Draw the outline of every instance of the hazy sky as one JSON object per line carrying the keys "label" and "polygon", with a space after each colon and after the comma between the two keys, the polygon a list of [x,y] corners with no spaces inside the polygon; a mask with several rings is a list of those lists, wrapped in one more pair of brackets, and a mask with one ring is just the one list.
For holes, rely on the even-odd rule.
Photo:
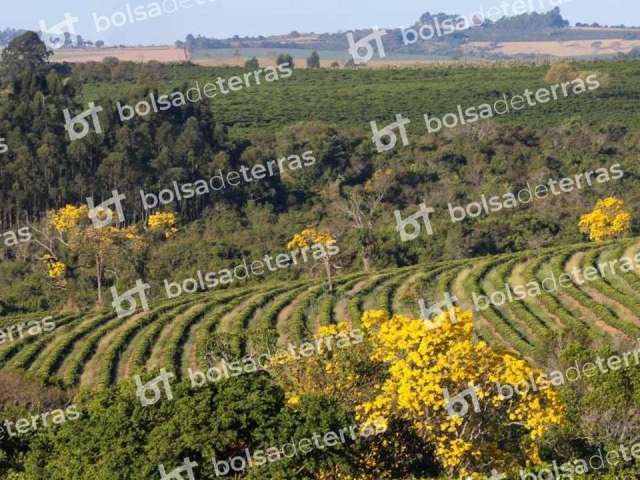
{"label": "hazy sky", "polygon": [[[640,25],[640,3],[635,0],[376,0],[135,0],[1,0],[3,8],[0,17],[0,29],[9,27],[39,30],[40,19],[49,28],[61,21],[67,12],[80,20],[75,25],[76,32],[91,40],[101,39],[108,43],[145,44],[173,43],[176,39],[182,39],[189,33],[215,37],[229,37],[233,35],[265,35],[297,31],[332,32],[359,28],[407,26],[415,22],[424,11],[453,13],[469,15],[481,8],[487,9],[505,3],[513,6],[516,1],[531,2],[536,8],[541,4],[549,8],[558,3],[564,15],[572,22],[598,22],[604,24]],[[163,11],[160,16],[130,23],[127,17],[127,4],[132,12],[138,6],[138,12],[154,14],[152,3],[160,4]],[[116,19],[116,23],[124,21],[124,26],[108,28],[104,20],[100,26],[104,31],[98,32],[93,14]],[[188,2],[191,8],[178,7],[177,11],[170,13],[181,2]]]}

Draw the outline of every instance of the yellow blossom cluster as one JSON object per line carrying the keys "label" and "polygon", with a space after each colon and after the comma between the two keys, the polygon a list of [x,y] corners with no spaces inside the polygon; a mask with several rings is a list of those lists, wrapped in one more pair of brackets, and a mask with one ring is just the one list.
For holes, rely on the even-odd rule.
{"label": "yellow blossom cluster", "polygon": [[[494,351],[485,341],[473,341],[472,313],[456,309],[453,323],[448,312],[440,313],[437,323],[442,325],[437,329],[429,329],[423,320],[397,315],[391,317],[383,310],[366,311],[361,322],[372,343],[371,360],[386,365],[386,375],[383,381],[375,386],[372,398],[358,406],[358,414],[362,422],[376,424],[397,419],[409,422],[417,434],[426,442],[434,445],[437,459],[451,477],[472,475],[479,472],[473,469],[477,465],[490,465],[506,469],[514,467],[520,459],[513,455],[514,448],[521,452],[522,458],[530,463],[540,462],[536,443],[552,426],[562,423],[563,408],[555,390],[549,389],[503,398],[497,385],[513,384],[539,377],[541,373],[513,355]],[[467,412],[452,414],[446,399],[445,390],[451,399],[466,391]],[[507,445],[507,439],[515,444]]]}
{"label": "yellow blossom cluster", "polygon": [[51,226],[60,233],[67,232],[75,228],[84,220],[88,220],[88,207],[84,205],[77,207],[69,204],[61,209],[49,212],[49,216],[48,221]]}
{"label": "yellow blossom cluster", "polygon": [[57,261],[49,262],[48,269],[48,275],[50,278],[58,280],[64,278],[67,268],[65,264],[61,262]]}
{"label": "yellow blossom cluster", "polygon": [[620,236],[629,231],[631,225],[632,215],[629,211],[625,210],[623,201],[614,197],[607,197],[598,201],[593,211],[582,216],[579,221],[579,227],[581,232],[589,235],[590,240],[599,241],[612,239]]}
{"label": "yellow blossom cluster", "polygon": [[153,231],[157,231],[159,230],[164,231],[165,238],[169,238],[177,233],[176,222],[177,224],[176,215],[172,212],[158,212],[151,215],[148,220],[148,224],[149,230]]}
{"label": "yellow blossom cluster", "polygon": [[330,232],[321,231],[311,228],[303,229],[300,233],[294,235],[293,239],[287,243],[287,248],[291,250],[308,247],[315,244],[318,245],[332,245],[337,242]]}

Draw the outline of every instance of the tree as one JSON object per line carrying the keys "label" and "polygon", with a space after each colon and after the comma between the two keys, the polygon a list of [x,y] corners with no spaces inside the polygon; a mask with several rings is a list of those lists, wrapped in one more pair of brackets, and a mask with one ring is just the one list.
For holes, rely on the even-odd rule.
{"label": "tree", "polygon": [[[132,382],[89,395],[80,395],[73,399],[81,418],[44,429],[32,443],[32,448],[25,462],[26,478],[45,478],[53,480],[92,478],[103,480],[111,478],[124,478],[135,480],[158,478],[158,465],[163,464],[169,473],[187,457],[198,463],[196,479],[217,479],[211,458],[225,459],[244,454],[245,449],[253,450],[268,445],[282,445],[288,438],[280,439],[279,431],[283,427],[284,394],[266,375],[256,374],[232,379],[220,384],[209,383],[193,390],[188,383],[170,384],[174,398],[169,401],[165,396],[154,406],[142,406]],[[109,453],[126,436],[127,445]],[[283,478],[295,478],[294,468]],[[189,416],[187,412],[200,412]]]}
{"label": "tree", "polygon": [[103,48],[105,44],[105,42],[101,40],[97,40],[95,43],[96,48]]}
{"label": "tree", "polygon": [[[451,313],[445,310],[432,322],[439,326],[435,328],[422,320],[399,315],[390,316],[383,310],[364,311],[362,325],[372,345],[371,361],[382,366],[385,372],[383,381],[375,386],[372,398],[359,406],[358,411],[365,424],[387,424],[399,420],[407,422],[412,431],[435,449],[435,456],[450,478],[467,475],[487,473],[493,469],[513,471],[526,462],[539,464],[539,442],[550,428],[561,423],[564,410],[557,393],[543,373],[511,354],[494,351],[485,341],[473,341],[473,313],[456,309]],[[529,387],[526,393],[516,393],[514,386],[523,384]],[[547,385],[536,389],[529,385],[533,378],[538,386]]]}
{"label": "tree", "polygon": [[250,59],[248,59],[245,63],[245,69],[252,70],[258,70],[259,68],[259,63],[258,59],[255,56]]}
{"label": "tree", "polygon": [[324,247],[327,247],[335,245],[336,241],[332,234],[328,232],[319,231],[312,228],[308,228],[295,235],[290,242],[288,242],[287,247],[289,250],[293,250],[297,248],[302,249],[310,249],[317,246],[323,253],[321,257],[324,264],[328,282],[328,288],[330,292],[332,289],[332,281],[330,256]]}
{"label": "tree", "polygon": [[308,68],[320,68],[320,58],[318,52],[314,50],[311,55],[307,59],[306,63]]}
{"label": "tree", "polygon": [[595,241],[600,241],[613,239],[621,236],[630,231],[632,218],[632,214],[624,208],[624,202],[618,198],[612,197],[608,197],[598,201],[593,211],[580,217],[579,224],[580,231],[585,234],[589,235],[590,240]]}
{"label": "tree", "polygon": [[[89,259],[93,262],[97,291],[97,304],[102,305],[102,285],[106,269],[115,257],[126,251],[138,251],[142,249],[143,241],[135,226],[125,227],[104,226],[96,229],[89,221],[88,208],[85,204],[79,207],[68,205],[59,210],[49,212],[48,223],[57,233],[59,242],[79,257]],[[62,268],[56,254],[52,251],[48,252],[54,256],[53,262],[54,270],[49,261],[49,275],[53,278],[59,279],[66,271],[66,266]],[[113,216],[113,212],[102,211],[97,215],[101,218],[100,214]],[[60,274],[59,270],[63,270]]]}
{"label": "tree", "polygon": [[572,66],[566,63],[554,63],[549,69],[545,77],[545,81],[552,84],[564,82],[571,81],[577,78],[579,74],[578,70]]}
{"label": "tree", "polygon": [[281,65],[286,64],[291,68],[294,68],[294,63],[293,58],[289,53],[285,54],[283,53],[278,56],[276,61],[277,65]]}
{"label": "tree", "polygon": [[160,232],[167,239],[175,235],[178,231],[176,226],[177,224],[176,215],[172,212],[155,212],[147,220],[147,227],[150,232]]}
{"label": "tree", "polygon": [[47,48],[44,42],[40,39],[36,33],[29,31],[11,40],[7,48],[2,51],[1,59],[2,61],[2,74],[10,81],[14,81],[24,70],[39,72],[44,70],[47,64],[49,57],[53,54]]}
{"label": "tree", "polygon": [[376,171],[372,177],[364,184],[344,190],[337,184],[337,206],[350,220],[357,233],[357,240],[362,249],[363,270],[370,271],[370,261],[375,249],[374,220],[379,211],[385,196],[393,184],[395,176],[391,169]]}

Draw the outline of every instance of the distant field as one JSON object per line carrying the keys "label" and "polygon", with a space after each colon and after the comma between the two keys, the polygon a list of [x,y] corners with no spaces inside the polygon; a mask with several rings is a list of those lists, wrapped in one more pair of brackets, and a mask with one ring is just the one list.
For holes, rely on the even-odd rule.
{"label": "distant field", "polygon": [[[640,40],[610,39],[595,40],[533,41],[492,43],[483,41],[471,42],[462,47],[467,54],[476,54],[481,52],[511,55],[525,54],[546,56],[567,57],[610,55],[629,52],[633,47],[640,47]],[[249,58],[256,57],[262,66],[275,66],[278,55],[286,52],[292,56],[297,67],[306,68],[306,60],[312,53],[313,49],[261,48],[223,48],[221,49],[195,50],[191,59],[196,64],[208,67],[242,67]],[[168,46],[140,47],[89,49],[67,49],[54,51],[53,61],[62,62],[78,62],[101,61],[107,57],[114,57],[124,61],[145,62],[151,61],[168,62],[178,62],[189,60],[184,50]],[[375,58],[366,66],[370,68],[387,68],[459,63],[459,61],[447,57],[429,54],[405,54],[388,52],[384,59]],[[342,68],[349,58],[348,51],[338,51],[320,50],[321,67],[329,68],[336,63]],[[471,62],[483,63],[487,61],[479,59]]]}
{"label": "distant field", "polygon": [[116,48],[90,49],[67,49],[57,50],[54,52],[53,61],[60,62],[78,62],[101,61],[107,57],[115,57],[123,61],[146,62],[154,60],[161,62],[172,62],[183,61],[187,60],[184,50],[171,47],[162,47],[138,47]]}
{"label": "distant field", "polygon": [[525,54],[549,55],[561,57],[591,56],[600,55],[610,55],[618,53],[628,53],[633,47],[640,47],[640,40],[610,39],[605,39],[601,40],[586,40],[554,41],[508,42],[499,43],[494,48],[490,42],[472,42],[462,47],[468,52],[476,52],[482,50],[493,53],[501,53],[509,55]]}
{"label": "distant field", "polygon": [[[243,66],[246,60],[255,57],[259,60],[260,65],[275,65],[278,55],[285,53],[291,55],[296,66],[304,68],[306,64],[306,60],[312,53],[314,49],[260,48],[223,48],[219,49],[196,50],[193,54],[193,61],[199,65],[208,66]],[[436,62],[453,62],[444,57],[431,55],[388,53],[383,59],[375,58],[370,61],[367,67],[413,66],[411,65],[430,64]],[[323,50],[319,51],[322,67],[330,67],[335,61],[342,67],[350,57],[346,49],[344,50]]]}

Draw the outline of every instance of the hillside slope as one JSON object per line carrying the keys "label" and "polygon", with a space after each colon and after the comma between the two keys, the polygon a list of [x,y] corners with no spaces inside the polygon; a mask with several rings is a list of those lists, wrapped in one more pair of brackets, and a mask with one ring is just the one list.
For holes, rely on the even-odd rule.
{"label": "hillside slope", "polygon": [[[640,335],[640,269],[622,268],[640,251],[640,237],[612,242],[584,244],[504,255],[454,261],[338,277],[331,293],[321,279],[184,296],[173,302],[152,306],[151,310],[119,320],[113,312],[53,315],[56,327],[52,332],[16,339],[0,345],[0,364],[2,369],[22,369],[45,380],[58,380],[67,385],[99,386],[111,384],[145,369],[152,372],[164,367],[181,375],[190,367],[202,366],[209,332],[241,333],[253,329],[274,329],[280,345],[298,344],[319,326],[349,320],[358,326],[363,309],[374,308],[420,316],[419,298],[428,305],[441,301],[446,291],[455,295],[461,308],[474,309],[477,335],[494,346],[516,351],[529,358],[543,350],[554,333],[563,328],[573,330],[584,326],[591,336],[626,343]],[[39,320],[47,314],[4,318],[1,328],[31,320]],[[517,286],[527,286],[527,298],[498,305],[503,299],[523,294]],[[604,265],[605,276],[591,275],[588,266]],[[562,272],[577,271],[570,281],[560,281]],[[491,296],[496,304],[488,305],[486,296]],[[243,349],[242,341],[238,341],[239,354]]]}

